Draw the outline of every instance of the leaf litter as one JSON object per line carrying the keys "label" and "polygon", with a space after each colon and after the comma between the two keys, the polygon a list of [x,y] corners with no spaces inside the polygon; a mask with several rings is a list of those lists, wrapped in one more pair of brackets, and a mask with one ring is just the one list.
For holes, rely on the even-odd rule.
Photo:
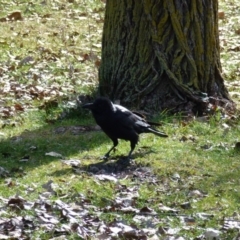
{"label": "leaf litter", "polygon": [[[90,87],[97,85],[97,73],[100,62],[101,36],[103,23],[104,7],[104,3],[99,2],[95,10],[92,10],[88,3],[80,4],[77,9],[74,7],[76,3],[72,2],[64,3],[60,1],[47,2],[43,3],[23,3],[19,5],[22,10],[15,10],[15,3],[2,1],[2,9],[5,10],[5,15],[0,20],[3,27],[7,29],[0,37],[0,42],[5,44],[1,57],[0,72],[0,96],[2,100],[0,103],[0,115],[1,119],[8,119],[13,117],[20,113],[24,114],[28,111],[50,101],[70,98],[80,91],[86,86]],[[45,13],[47,8],[51,13]],[[7,9],[12,9],[8,13]]]}
{"label": "leaf litter", "polygon": [[[80,192],[68,193],[68,200],[64,202],[64,198],[59,198],[57,193],[60,188],[58,184],[51,180],[42,185],[43,190],[39,192],[38,198],[34,201],[30,201],[18,195],[11,197],[8,199],[0,197],[0,235],[1,239],[26,239],[37,230],[41,229],[47,233],[54,237],[66,237],[73,234],[83,239],[174,239],[185,239],[179,235],[183,229],[186,231],[192,231],[197,227],[202,233],[198,239],[213,239],[221,235],[223,231],[227,231],[230,229],[240,229],[239,225],[238,215],[223,220],[222,229],[206,229],[198,226],[197,222],[214,218],[213,214],[206,212],[201,212],[191,215],[188,211],[197,200],[208,196],[199,190],[189,190],[188,193],[189,202],[179,203],[171,206],[161,203],[156,207],[152,208],[152,203],[159,202],[156,195],[156,200],[152,197],[142,205],[138,205],[141,200],[141,187],[143,183],[149,187],[154,186],[156,192],[163,194],[174,194],[173,182],[178,188],[185,184],[183,178],[180,182],[170,176],[164,179],[154,174],[151,168],[133,164],[127,164],[123,167],[122,160],[97,163],[94,168],[80,164],[72,159],[68,160],[63,160],[67,166],[72,167],[74,172],[79,169],[76,174],[83,175],[90,175],[95,179],[95,183],[103,187],[108,181],[114,191],[114,198],[102,199],[103,206],[95,205],[91,197]],[[115,219],[106,221],[102,216],[110,213]],[[129,222],[123,219],[121,215],[128,215],[131,220]],[[4,217],[10,209],[14,216]],[[179,221],[178,227],[171,226],[173,221]],[[180,176],[175,173],[174,176]],[[128,184],[124,183],[129,180]],[[31,210],[31,214],[27,213]]]}

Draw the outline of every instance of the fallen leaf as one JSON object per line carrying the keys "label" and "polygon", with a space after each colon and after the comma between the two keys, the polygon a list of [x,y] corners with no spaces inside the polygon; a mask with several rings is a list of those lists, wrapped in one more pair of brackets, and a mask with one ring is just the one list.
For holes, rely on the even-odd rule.
{"label": "fallen leaf", "polygon": [[52,182],[54,181],[50,180],[48,182],[42,185],[42,187],[48,191],[50,193],[54,195],[56,194],[55,188],[56,190],[57,186],[57,185]]}
{"label": "fallen leaf", "polygon": [[117,181],[118,183],[118,179],[112,176],[103,174],[100,174],[95,176],[98,180],[103,181],[112,181],[116,183]]}
{"label": "fallen leaf", "polygon": [[206,239],[207,240],[215,240],[220,238],[221,232],[221,231],[211,228],[207,228],[205,232],[204,231],[204,236]]}
{"label": "fallen leaf", "polygon": [[9,171],[4,168],[0,166],[0,177],[5,177],[9,175]]}
{"label": "fallen leaf", "polygon": [[20,111],[24,111],[24,107],[20,104],[16,104],[14,105],[15,109],[15,110]]}
{"label": "fallen leaf", "polygon": [[12,21],[23,20],[23,18],[21,12],[22,11],[16,11],[14,12],[13,12],[7,15],[6,17],[0,18],[0,22],[4,22],[9,20]]}
{"label": "fallen leaf", "polygon": [[225,17],[225,12],[221,11],[219,11],[218,14],[218,18],[220,19],[224,19]]}
{"label": "fallen leaf", "polygon": [[81,161],[80,160],[70,159],[68,160],[63,160],[61,161],[62,163],[67,165],[70,166],[75,167],[79,167],[81,165]]}
{"label": "fallen leaf", "polygon": [[174,213],[178,213],[179,211],[180,210],[176,210],[176,209],[165,206],[162,204],[160,204],[159,209],[159,210],[163,212]]}
{"label": "fallen leaf", "polygon": [[60,154],[56,152],[49,152],[44,154],[47,156],[58,157],[62,158],[64,157]]}
{"label": "fallen leaf", "polygon": [[19,197],[13,197],[15,198],[10,198],[7,204],[9,206],[13,209],[18,210],[23,210],[24,208],[24,204],[25,200],[23,198]]}
{"label": "fallen leaf", "polygon": [[142,208],[141,208],[139,212],[141,214],[148,215],[151,214],[149,215],[156,214],[156,212],[152,209],[146,206]]}

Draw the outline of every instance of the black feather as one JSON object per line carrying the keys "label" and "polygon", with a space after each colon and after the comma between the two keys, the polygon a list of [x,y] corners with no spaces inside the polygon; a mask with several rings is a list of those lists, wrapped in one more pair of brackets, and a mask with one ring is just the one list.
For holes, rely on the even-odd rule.
{"label": "black feather", "polygon": [[83,108],[87,108],[91,110],[94,118],[95,118],[96,122],[108,136],[113,142],[113,146],[105,155],[106,160],[110,153],[118,144],[118,139],[123,139],[129,141],[131,145],[131,149],[128,155],[129,159],[139,139],[139,134],[144,133],[152,133],[158,136],[163,137],[168,137],[168,135],[153,128],[152,129],[152,125],[158,126],[158,123],[148,122],[143,115],[139,113],[133,112],[122,106],[117,104],[113,104],[108,98],[101,97],[96,99],[93,103],[84,104]]}

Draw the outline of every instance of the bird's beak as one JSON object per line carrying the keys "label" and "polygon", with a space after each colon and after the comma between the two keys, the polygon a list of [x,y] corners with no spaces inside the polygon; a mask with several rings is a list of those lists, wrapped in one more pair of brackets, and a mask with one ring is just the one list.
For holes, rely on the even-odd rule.
{"label": "bird's beak", "polygon": [[92,110],[94,106],[93,103],[86,103],[88,104],[84,104],[82,107],[82,108],[86,108],[91,110],[91,108]]}

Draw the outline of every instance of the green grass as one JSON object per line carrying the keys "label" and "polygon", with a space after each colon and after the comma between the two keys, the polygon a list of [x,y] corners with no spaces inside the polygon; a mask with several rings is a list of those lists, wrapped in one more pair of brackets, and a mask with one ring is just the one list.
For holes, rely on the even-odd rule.
{"label": "green grass", "polygon": [[[134,153],[134,164],[149,167],[153,169],[152,173],[158,180],[157,184],[147,180],[124,178],[117,183],[107,182],[103,183],[95,180],[94,175],[88,175],[88,168],[100,162],[100,158],[110,147],[112,143],[102,132],[94,131],[74,135],[69,132],[56,135],[55,131],[58,127],[84,125],[92,122],[88,114],[78,119],[73,118],[59,121],[52,125],[43,123],[44,111],[29,115],[27,121],[17,130],[13,128],[3,129],[6,136],[2,139],[0,148],[1,158],[1,166],[10,171],[10,175],[1,179],[0,191],[3,198],[8,198],[17,194],[29,201],[34,201],[46,190],[41,186],[50,180],[54,182],[56,193],[48,199],[52,201],[61,198],[67,202],[77,202],[77,194],[83,194],[100,213],[100,217],[103,221],[110,222],[118,216],[131,224],[134,214],[123,214],[114,211],[106,212],[99,210],[111,205],[119,193],[115,190],[119,184],[124,185],[128,188],[137,187],[139,195],[136,199],[136,208],[140,210],[143,206],[148,206],[156,211],[162,220],[161,225],[166,226],[167,219],[171,219],[170,227],[178,227],[182,225],[178,215],[195,216],[195,227],[200,229],[192,231],[182,228],[179,235],[192,237],[203,232],[206,227],[220,228],[223,217],[231,217],[239,208],[240,189],[239,178],[239,153],[233,148],[239,136],[239,129],[237,125],[232,127],[230,131],[225,134],[221,126],[222,122],[211,121],[205,123],[194,121],[183,125],[180,120],[177,124],[174,118],[170,117],[162,129],[171,136],[165,140],[150,134],[141,135],[141,140]],[[80,168],[86,171],[80,174],[74,173],[70,167],[62,164],[61,159],[44,155],[52,151],[62,154],[65,159],[79,159],[82,163]],[[117,159],[129,151],[129,143],[121,141],[116,152],[112,157]],[[172,216],[167,213],[159,212],[158,208],[160,204],[178,209],[180,214]],[[197,218],[196,213],[214,214],[212,218],[204,221]],[[190,202],[192,209],[181,209],[181,203]],[[231,233],[226,232],[224,236],[236,236],[236,230]],[[190,194],[195,190],[201,191],[202,196]],[[25,156],[29,157],[27,162],[18,161]],[[39,236],[46,238],[50,236],[44,232],[43,236],[39,231]],[[175,173],[181,177],[177,180],[173,180]],[[6,187],[10,177],[12,184]],[[30,150],[32,146],[36,146],[36,150]],[[21,215],[30,214],[22,211]],[[182,141],[184,135],[188,140]],[[8,217],[13,215],[10,211]]]}
{"label": "green grass", "polygon": [[[180,116],[170,116],[165,113],[160,116],[155,116],[153,120],[163,122],[162,130],[169,134],[169,138],[165,139],[149,134],[142,135],[133,155],[134,159],[130,167],[118,169],[112,175],[119,178],[117,182],[98,180],[94,171],[105,173],[103,169],[111,168],[120,159],[128,154],[130,147],[128,142],[120,141],[117,151],[111,155],[110,162],[103,162],[100,158],[112,147],[112,142],[100,131],[90,131],[76,132],[76,126],[91,126],[95,124],[90,113],[76,109],[75,98],[77,94],[91,94],[98,82],[97,75],[97,62],[100,58],[100,45],[104,11],[102,1],[83,1],[81,5],[76,1],[36,1],[32,3],[23,0],[16,5],[13,1],[1,1],[1,18],[16,10],[20,10],[25,21],[1,23],[2,33],[0,37],[2,52],[0,57],[1,69],[0,87],[11,90],[1,92],[1,106],[8,106],[14,116],[1,115],[0,124],[0,166],[9,172],[2,175],[0,179],[0,203],[1,209],[0,218],[11,219],[15,216],[31,217],[36,221],[36,208],[16,210],[6,204],[13,196],[20,196],[28,202],[39,203],[40,199],[50,207],[48,214],[56,216],[59,221],[57,228],[69,223],[69,219],[65,219],[59,209],[55,209],[54,205],[59,199],[70,206],[75,205],[89,211],[89,218],[108,224],[121,219],[126,225],[135,224],[140,230],[153,225],[155,229],[162,228],[168,229],[179,228],[179,235],[191,240],[201,235],[209,226],[222,231],[222,239],[233,239],[238,234],[238,229],[222,230],[224,219],[234,217],[235,222],[239,221],[238,215],[240,207],[239,152],[235,147],[240,135],[239,118],[237,114],[223,118],[218,113],[203,121],[199,118],[189,121]],[[226,43],[221,51],[224,76],[230,92],[240,92],[236,83],[239,79],[238,63],[233,62],[240,59],[238,52],[230,50],[233,36],[235,45],[240,39],[236,32],[239,9],[235,7],[237,2],[220,1],[220,6],[225,12],[226,18],[220,21],[221,44]],[[148,207],[155,211],[156,215],[150,216],[148,224],[143,220],[137,222],[133,219],[139,215],[130,211],[125,213],[117,204],[116,199],[125,197],[133,199],[131,206],[138,210]],[[35,239],[50,239],[58,234],[52,230],[48,231],[42,226],[31,232]],[[77,171],[62,163],[63,160],[75,159],[82,161]],[[177,214],[161,211],[160,206],[166,206],[178,210]],[[194,222],[188,225],[182,221],[180,217],[194,217]],[[73,232],[65,237],[68,239],[82,239]],[[50,152],[60,153],[63,158],[44,155]],[[42,186],[52,180],[53,184],[48,190]],[[200,218],[199,213],[209,214],[213,217]],[[15,110],[16,104],[21,104],[24,110]],[[189,209],[181,206],[187,202],[191,205]],[[66,116],[60,118],[62,111],[68,112]],[[22,61],[30,56],[34,60]],[[31,88],[36,86],[44,89],[37,90]],[[82,223],[83,219],[77,219],[77,223]],[[236,96],[235,101],[239,106],[239,100]],[[92,227],[97,233],[98,227]],[[232,20],[236,25],[231,25]]]}

